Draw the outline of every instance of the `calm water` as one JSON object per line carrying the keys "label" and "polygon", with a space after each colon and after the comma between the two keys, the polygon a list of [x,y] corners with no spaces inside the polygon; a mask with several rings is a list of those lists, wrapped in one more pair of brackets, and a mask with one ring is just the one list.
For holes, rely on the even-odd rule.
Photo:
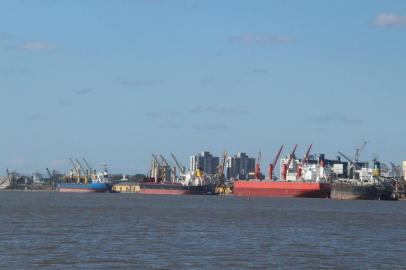
{"label": "calm water", "polygon": [[130,194],[77,194],[18,192],[0,192],[0,218],[1,222],[0,239],[0,268],[15,269],[211,269],[304,269],[324,268],[329,269],[406,269],[406,202],[358,201],[336,201],[324,199],[258,199],[248,200],[244,198],[205,196],[145,196]]}

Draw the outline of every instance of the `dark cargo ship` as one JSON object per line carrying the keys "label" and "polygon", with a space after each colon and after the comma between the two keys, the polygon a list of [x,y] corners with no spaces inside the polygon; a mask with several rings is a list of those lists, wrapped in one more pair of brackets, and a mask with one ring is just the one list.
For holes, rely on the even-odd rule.
{"label": "dark cargo ship", "polygon": [[381,184],[366,184],[350,182],[336,182],[331,184],[331,198],[334,199],[347,200],[345,199],[354,200],[397,200],[394,196],[393,187],[390,185],[385,183]]}
{"label": "dark cargo ship", "polygon": [[198,186],[188,185],[183,185],[179,183],[152,182],[139,182],[140,188],[139,193],[144,194],[167,195],[202,195],[211,194],[213,191],[213,187],[210,185],[202,185]]}
{"label": "dark cargo ship", "polygon": [[377,185],[368,184],[364,185],[355,183],[347,182],[337,182],[331,184],[331,199],[348,200],[346,199],[353,200],[376,200],[380,199],[380,190]]}

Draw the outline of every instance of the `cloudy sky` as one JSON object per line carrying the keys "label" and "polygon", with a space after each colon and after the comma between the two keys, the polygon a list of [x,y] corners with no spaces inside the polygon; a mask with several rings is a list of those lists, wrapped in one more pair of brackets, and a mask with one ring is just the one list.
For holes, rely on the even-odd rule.
{"label": "cloudy sky", "polygon": [[0,7],[0,118],[2,124],[0,176],[7,168],[27,173],[37,170],[44,172],[46,167],[62,170],[69,169],[69,157],[85,157],[95,168],[105,161],[113,172],[144,172],[148,169],[151,153],[175,154],[187,165],[189,155],[208,149],[219,156],[225,148],[232,153],[243,151],[254,156],[260,149],[263,154],[263,165],[271,160],[282,143],[291,149],[297,142],[300,156],[312,142],[316,153],[325,153],[332,159],[339,150],[353,156],[356,148],[368,141],[363,157],[368,160],[377,157],[386,162],[406,159],[406,131],[404,122],[406,95],[406,2],[378,0],[304,1],[274,0],[163,0],[47,1],[1,0]]}

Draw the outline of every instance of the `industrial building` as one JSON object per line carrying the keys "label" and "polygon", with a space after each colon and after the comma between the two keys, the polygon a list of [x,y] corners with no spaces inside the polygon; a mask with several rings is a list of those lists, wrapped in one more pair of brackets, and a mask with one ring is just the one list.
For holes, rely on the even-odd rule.
{"label": "industrial building", "polygon": [[194,156],[190,156],[190,171],[192,172],[196,172],[198,168],[199,169],[203,170],[204,173],[209,175],[213,175],[217,173],[220,161],[220,158],[212,155],[208,151],[204,151],[199,154]]}
{"label": "industrial building", "polygon": [[245,153],[240,152],[236,154],[237,155],[227,157],[226,162],[226,173],[227,179],[233,180],[236,179],[244,180],[248,179],[249,174],[254,172],[255,170],[255,165],[256,161],[255,158],[251,158]]}

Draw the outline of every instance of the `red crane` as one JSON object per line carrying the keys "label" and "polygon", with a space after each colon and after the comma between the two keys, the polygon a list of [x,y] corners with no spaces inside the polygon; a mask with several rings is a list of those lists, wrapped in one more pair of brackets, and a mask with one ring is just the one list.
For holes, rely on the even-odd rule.
{"label": "red crane", "polygon": [[269,179],[272,180],[273,178],[273,176],[274,170],[279,159],[281,154],[284,147],[284,145],[282,145],[279,150],[273,162],[274,163],[269,164],[268,173]]}
{"label": "red crane", "polygon": [[285,164],[283,164],[282,171],[282,176],[283,180],[286,180],[287,176],[288,168],[289,168],[292,161],[294,157],[296,150],[298,146],[299,145],[295,145],[295,146],[292,152],[289,156],[289,159],[287,163]]}
{"label": "red crane", "polygon": [[259,151],[256,163],[255,170],[255,178],[257,179],[261,179],[261,165],[260,167],[261,159],[261,151]]}
{"label": "red crane", "polygon": [[307,164],[307,160],[308,162],[310,152],[313,146],[312,144],[311,144],[308,149],[306,153],[302,162],[302,165]]}

